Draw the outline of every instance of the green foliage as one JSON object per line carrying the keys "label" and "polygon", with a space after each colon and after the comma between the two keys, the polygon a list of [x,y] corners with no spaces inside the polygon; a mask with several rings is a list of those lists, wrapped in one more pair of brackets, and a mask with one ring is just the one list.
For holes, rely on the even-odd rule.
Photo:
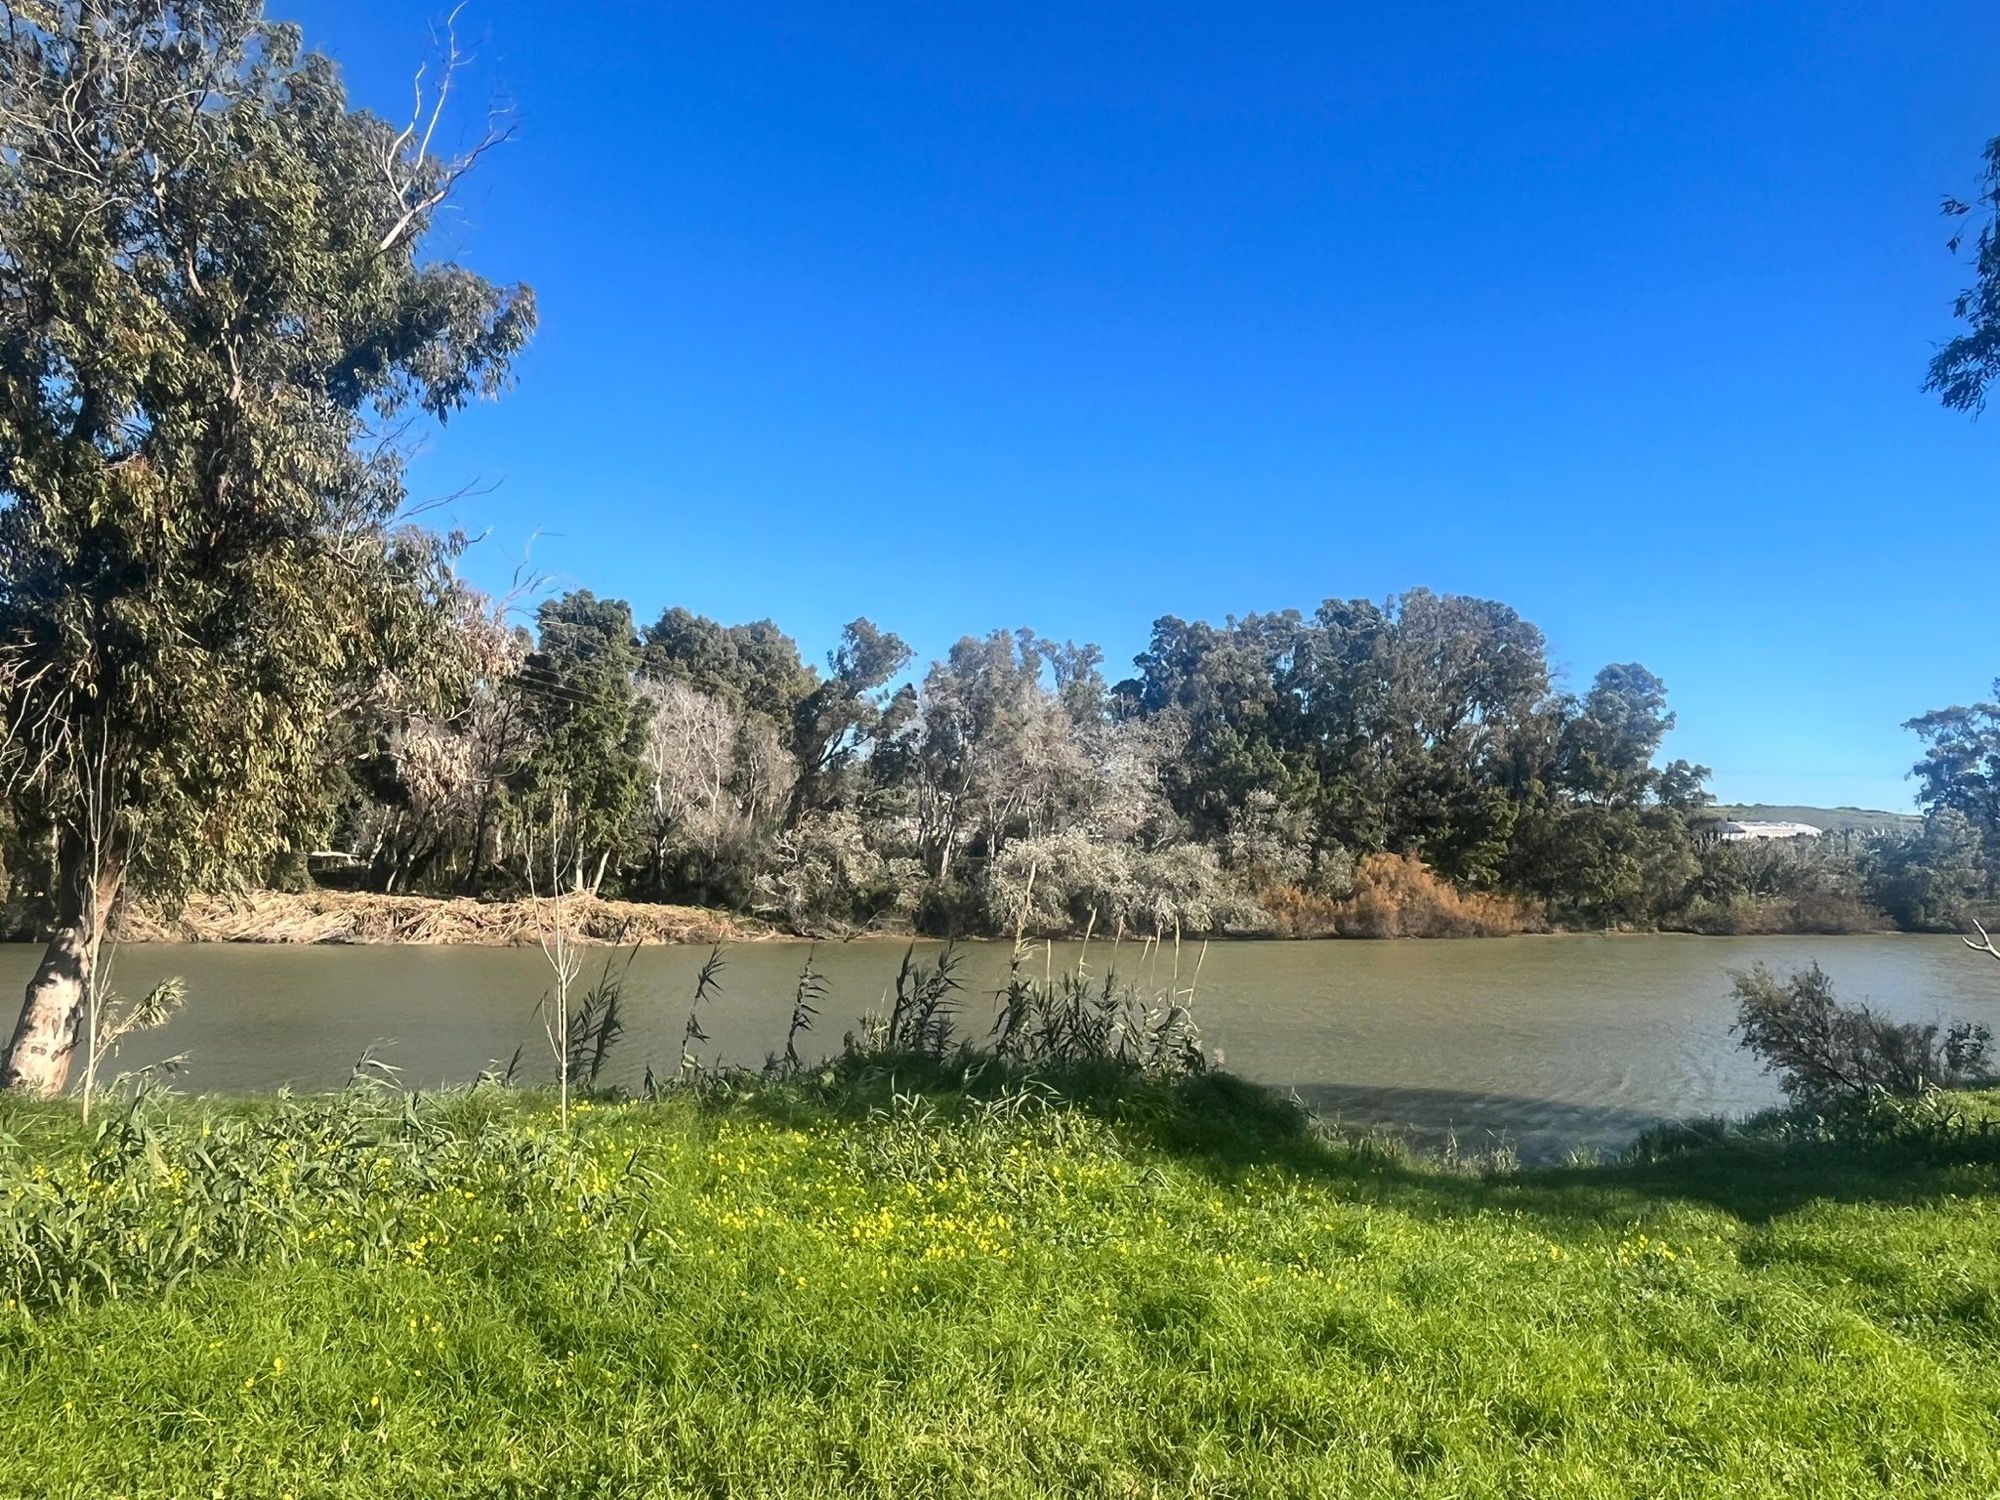
{"label": "green foliage", "polygon": [[798,1049],[799,1040],[812,1030],[828,992],[828,982],[825,976],[815,970],[816,946],[810,949],[795,986],[783,1057],[783,1066],[794,1073],[801,1069],[802,1061]]}
{"label": "green foliage", "polygon": [[1782,981],[1761,964],[1734,979],[1739,1012],[1734,1028],[1744,1047],[1756,1053],[1795,1103],[1816,1110],[1842,1110],[1867,1105],[1877,1094],[1909,1099],[1936,1090],[1961,1088],[1986,1078],[1993,1036],[1986,1026],[1962,1021],[1950,1024],[1895,1022],[1863,1006],[1842,1005],[1835,999],[1831,980],[1816,963]]}
{"label": "green foliage", "polygon": [[626,985],[632,961],[638,950],[636,944],[619,962],[615,954],[606,957],[598,980],[585,992],[567,1020],[564,1075],[585,1089],[596,1089],[610,1055],[624,1035],[623,1009]]}
{"label": "green foliage", "polygon": [[1670,919],[1677,928],[1720,935],[1789,932],[1841,933],[1875,931],[1892,925],[1880,905],[1881,891],[1863,857],[1856,857],[1842,843],[1831,840],[1709,840],[1697,850],[1698,869],[1690,884],[1685,906]]}
{"label": "green foliage", "polygon": [[817,686],[815,674],[801,660],[796,644],[769,619],[727,627],[678,607],[670,607],[643,633],[642,670],[655,680],[680,679],[699,689],[789,728],[800,704]]}
{"label": "green foliage", "polygon": [[1563,724],[1557,752],[1563,784],[1586,799],[1600,803],[1630,801],[1650,788],[1654,777],[1653,758],[1676,719],[1666,708],[1665,684],[1640,665],[1608,665],[1598,675],[1587,695]]}
{"label": "green foliage", "polygon": [[1925,741],[1925,756],[1911,769],[1919,784],[1918,801],[1928,814],[1958,813],[1978,838],[1979,873],[1986,895],[2000,894],[2000,702],[1983,702],[1932,711],[1907,722],[1904,726]]}
{"label": "green foliage", "polygon": [[900,638],[862,617],[845,626],[840,644],[828,655],[828,674],[795,703],[792,715],[792,745],[799,772],[793,792],[789,822],[794,825],[809,812],[834,809],[849,790],[849,774],[860,757],[892,724],[886,686],[908,663],[912,652]]}
{"label": "green foliage", "polygon": [[957,1018],[961,1005],[962,983],[956,973],[964,955],[949,945],[927,960],[916,959],[913,943],[906,949],[893,981],[886,1014],[863,1026],[871,1048],[882,1054],[941,1060],[953,1052],[958,1041]]}
{"label": "green foliage", "polygon": [[[1988,389],[2000,371],[2000,137],[1993,138],[1984,149],[1979,186],[1971,204],[1950,195],[1944,200],[1943,213],[1955,220],[1977,219],[1972,231],[1972,285],[1961,292],[1953,304],[1954,315],[1969,327],[1941,347],[1930,363],[1924,389],[1938,395],[1944,406],[1976,415],[1984,409]],[[1956,254],[1965,243],[1967,230],[1956,227],[1948,247]]]}
{"label": "green foliage", "polygon": [[[914,1091],[906,1075],[824,1091],[805,1080],[735,1100],[579,1105],[573,1134],[555,1131],[553,1100],[488,1089],[409,1102],[375,1093],[240,1105],[154,1100],[95,1141],[67,1108],[6,1107],[0,1151],[0,1366],[13,1420],[0,1457],[0,1491],[65,1499],[158,1492],[395,1497],[465,1494],[1498,1495],[1777,1497],[1893,1493],[1982,1500],[2000,1488],[1989,1414],[2000,1396],[1995,1154],[1988,1138],[1851,1145],[1809,1134],[1712,1135],[1628,1164],[1478,1177],[1316,1139],[1293,1110],[1236,1080],[1212,1074],[1183,1082],[1122,1080]],[[66,1256],[69,1213],[102,1267]],[[40,1265],[14,1248],[35,1234]]]}
{"label": "green foliage", "polygon": [[476,1095],[453,1102],[450,1110],[361,1085],[341,1095],[304,1099],[279,1097],[250,1110],[183,1111],[145,1094],[99,1126],[69,1174],[12,1167],[5,1190],[10,1207],[0,1231],[0,1286],[10,1307],[31,1312],[103,1298],[159,1293],[206,1267],[289,1263],[319,1257],[363,1268],[422,1263],[443,1204],[479,1185],[490,1193],[494,1220],[515,1220],[537,1198],[546,1216],[561,1212],[560,1136],[540,1129],[486,1129],[490,1114]]}
{"label": "green foliage", "polygon": [[1917,835],[1881,839],[1864,850],[1863,864],[1872,898],[1905,929],[1920,931],[1964,931],[1971,899],[1988,889],[1988,865],[1980,835],[1961,811],[1948,805],[1930,813]]}
{"label": "green foliage", "polygon": [[467,163],[441,161],[377,116],[350,108],[334,66],[247,0],[56,0],[13,10],[0,50],[0,343],[0,700],[28,822],[75,844],[83,757],[104,761],[117,864],[144,890],[169,895],[259,866],[316,816],[316,747],[340,703],[387,668],[406,694],[439,691],[459,669],[440,644],[456,603],[447,543],[392,524],[404,492],[392,434],[407,413],[444,418],[474,396],[497,394],[534,323],[533,297],[420,254],[431,220]]}
{"label": "green foliage", "polygon": [[1031,971],[1032,951],[1017,945],[992,1033],[992,1052],[1003,1063],[1031,1068],[1064,1070],[1100,1066],[1151,1078],[1181,1078],[1201,1074],[1208,1065],[1192,1015],[1193,983],[1183,990],[1174,980],[1167,989],[1151,995],[1110,968],[1093,977],[1082,961],[1064,973],[1036,978]]}
{"label": "green foliage", "polygon": [[538,611],[537,645],[523,666],[517,688],[527,696],[538,735],[516,779],[526,825],[544,836],[559,807],[569,826],[563,838],[575,844],[580,860],[606,862],[623,841],[640,797],[642,732],[634,684],[639,655],[629,607],[622,601],[600,600],[585,589],[545,601]]}

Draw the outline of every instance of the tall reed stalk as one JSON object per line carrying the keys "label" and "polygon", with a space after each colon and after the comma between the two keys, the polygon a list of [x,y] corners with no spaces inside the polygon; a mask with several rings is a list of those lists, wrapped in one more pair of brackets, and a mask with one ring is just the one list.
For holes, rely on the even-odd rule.
{"label": "tall reed stalk", "polygon": [[567,1132],[569,1120],[571,1047],[570,991],[580,973],[581,963],[573,902],[582,890],[581,851],[568,835],[566,799],[558,797],[551,809],[548,855],[548,888],[546,896],[536,890],[534,856],[531,848],[526,859],[529,897],[534,913],[539,946],[552,973],[551,987],[542,1005],[542,1023],[557,1073],[560,1127]]}

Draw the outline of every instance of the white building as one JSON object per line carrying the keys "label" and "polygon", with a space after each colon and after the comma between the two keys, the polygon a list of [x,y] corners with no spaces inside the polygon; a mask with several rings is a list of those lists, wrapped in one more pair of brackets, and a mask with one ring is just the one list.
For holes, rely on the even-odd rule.
{"label": "white building", "polygon": [[1824,831],[1814,825],[1791,821],[1744,820],[1723,822],[1719,837],[1725,841],[1769,840],[1776,839],[1819,838]]}

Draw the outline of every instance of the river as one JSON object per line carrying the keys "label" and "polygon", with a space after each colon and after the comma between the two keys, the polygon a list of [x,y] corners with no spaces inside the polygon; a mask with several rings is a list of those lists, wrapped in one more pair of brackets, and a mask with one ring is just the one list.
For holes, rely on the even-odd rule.
{"label": "river", "polygon": [[[1713,939],[1673,936],[1556,936],[1480,940],[1213,944],[1202,963],[1194,1009],[1205,1042],[1233,1070],[1287,1090],[1351,1127],[1397,1126],[1433,1146],[1449,1138],[1480,1153],[1503,1142],[1531,1161],[1556,1158],[1573,1148],[1618,1149],[1646,1127],[1676,1117],[1745,1113],[1778,1102],[1777,1088],[1732,1041],[1729,971],[1762,961],[1782,971],[1818,959],[1842,995],[1903,1019],[1965,1017],[2000,1028],[2000,966],[1969,953],[1955,938],[1899,936]],[[162,1032],[132,1039],[113,1067],[127,1069],[185,1052],[177,1088],[207,1091],[337,1087],[369,1048],[415,1086],[465,1080],[522,1047],[525,1065],[547,1072],[547,1052],[532,1012],[548,978],[536,949],[129,944],[115,953],[113,987],[136,994],[168,974],[186,978],[189,1006]],[[781,1046],[804,944],[762,942],[724,950],[723,991],[702,1009],[706,1061],[755,1065]],[[628,987],[627,1030],[608,1081],[635,1084],[646,1065],[672,1072],[703,949],[655,946],[637,954]],[[874,940],[814,950],[830,987],[812,1043],[827,1050],[881,998],[901,955],[900,945]],[[964,961],[966,1025],[983,1034],[1008,955],[1005,944],[973,944]],[[25,945],[0,945],[0,995],[10,1010],[39,953]],[[1119,957],[1124,972],[1156,986],[1170,983],[1172,952],[1141,968],[1130,944]],[[588,951],[585,978],[595,978],[606,952]],[[1192,944],[1181,952],[1182,982],[1195,964]],[[1054,964],[1071,961],[1076,949],[1058,945]],[[1088,957],[1097,966],[1111,951],[1099,942]]]}

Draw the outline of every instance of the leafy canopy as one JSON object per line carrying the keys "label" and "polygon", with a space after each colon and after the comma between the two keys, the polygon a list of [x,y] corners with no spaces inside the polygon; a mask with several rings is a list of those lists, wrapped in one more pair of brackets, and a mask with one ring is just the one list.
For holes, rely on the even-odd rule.
{"label": "leafy canopy", "polygon": [[404,495],[398,442],[415,417],[445,418],[475,396],[496,394],[535,323],[532,294],[419,255],[431,219],[470,160],[434,156],[424,121],[406,129],[349,105],[333,63],[303,49],[297,28],[265,21],[255,0],[20,0],[0,44],[0,703],[22,816],[68,830],[75,821],[77,765],[101,761],[133,873],[152,889],[186,889],[266,852],[312,808],[312,742],[358,684],[390,667],[416,688],[439,669],[426,644],[456,605],[445,544],[393,522]]}
{"label": "leafy canopy", "polygon": [[1955,232],[1948,247],[1956,254],[1970,233],[1973,284],[1957,294],[1952,312],[1968,329],[1946,343],[1931,360],[1924,389],[1939,396],[1946,407],[1975,414],[1984,410],[1988,388],[2000,373],[2000,137],[1993,138],[1985,147],[1979,184],[1972,203],[1947,196],[1942,211],[1952,219],[1972,221]]}

